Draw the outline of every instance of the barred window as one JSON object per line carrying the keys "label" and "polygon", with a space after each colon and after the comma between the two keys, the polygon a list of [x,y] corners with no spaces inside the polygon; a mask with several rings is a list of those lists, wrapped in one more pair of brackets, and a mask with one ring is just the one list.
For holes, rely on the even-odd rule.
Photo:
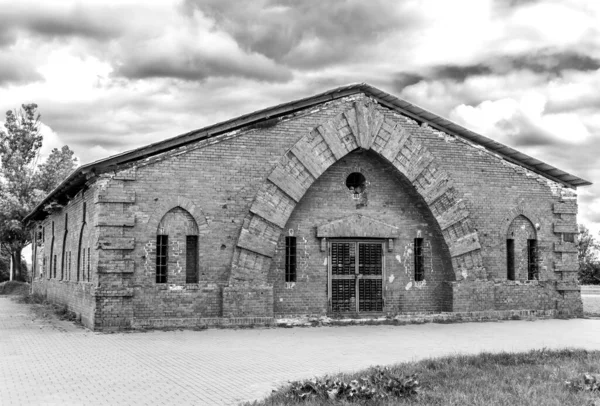
{"label": "barred window", "polygon": [[168,235],[162,235],[157,235],[156,252],[156,283],[167,283],[167,277],[168,243]]}
{"label": "barred window", "polygon": [[194,235],[187,235],[186,238],[186,283],[198,283],[198,236]]}
{"label": "barred window", "polygon": [[[86,255],[85,251],[84,242],[86,234],[87,226],[85,220],[85,210],[84,213],[84,221],[82,224],[80,231],[78,243],[77,262],[77,281],[81,280],[84,281],[86,280]],[[85,202],[84,204],[84,211],[85,209]]]}
{"label": "barred window", "polygon": [[65,261],[69,258],[66,258],[67,251],[66,251],[68,239],[68,214],[65,213],[64,226],[64,230],[62,247],[61,258],[61,280],[63,280],[69,276],[67,275],[66,275],[68,271],[66,267],[69,264],[65,264]]}
{"label": "barred window", "polygon": [[515,280],[515,250],[514,239],[507,239],[507,279],[510,280]]}
{"label": "barred window", "polygon": [[423,248],[423,238],[414,238],[414,277],[415,281],[420,281],[424,280],[424,271]]}
{"label": "barred window", "polygon": [[54,233],[55,229],[54,225],[54,221],[52,221],[51,226],[52,236],[50,248],[49,263],[49,267],[48,278],[54,278],[56,277],[55,266],[54,246],[55,238]]}
{"label": "barred window", "polygon": [[91,260],[90,249],[88,246],[87,251],[87,281],[90,281],[90,266]]}
{"label": "barred window", "polygon": [[[81,263],[83,268],[82,271],[81,279],[85,281],[85,275],[86,257],[86,252],[85,247],[82,251],[82,258]],[[78,276],[79,274],[79,269],[78,271]]]}
{"label": "barred window", "polygon": [[528,280],[535,280],[539,279],[538,267],[538,263],[537,240],[533,239],[527,239],[528,265]]}
{"label": "barred window", "polygon": [[291,236],[287,236],[285,239],[286,254],[285,255],[285,282],[296,282],[297,275],[296,272],[296,237]]}

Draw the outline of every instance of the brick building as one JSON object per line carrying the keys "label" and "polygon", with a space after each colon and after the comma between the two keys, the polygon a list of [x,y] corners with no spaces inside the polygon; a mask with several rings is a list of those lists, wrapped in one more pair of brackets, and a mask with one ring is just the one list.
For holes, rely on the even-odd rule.
{"label": "brick building", "polygon": [[576,188],[590,183],[473,132],[368,85],[360,84],[341,87],[315,96],[272,107],[80,167],[27,216],[33,230],[34,290],[78,313],[86,326],[97,329],[263,322],[290,315],[392,315],[415,312],[458,312],[524,310],[579,315],[582,310],[577,278],[576,221]]}

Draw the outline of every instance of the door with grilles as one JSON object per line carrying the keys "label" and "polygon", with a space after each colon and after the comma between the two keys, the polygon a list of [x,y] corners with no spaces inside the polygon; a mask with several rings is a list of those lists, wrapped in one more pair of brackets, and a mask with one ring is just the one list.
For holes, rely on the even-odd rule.
{"label": "door with grilles", "polygon": [[382,282],[383,278],[383,243],[368,241],[332,241],[329,246],[329,289],[330,311],[334,313],[353,312],[379,312],[383,311]]}

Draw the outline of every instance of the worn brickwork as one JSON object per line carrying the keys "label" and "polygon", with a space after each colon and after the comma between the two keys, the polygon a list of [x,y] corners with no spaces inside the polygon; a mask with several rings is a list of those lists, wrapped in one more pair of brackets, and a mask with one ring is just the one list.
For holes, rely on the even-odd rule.
{"label": "worn brickwork", "polygon": [[[532,297],[539,297],[540,288],[559,292],[562,298],[557,303],[558,311],[581,315],[581,300],[571,290],[578,289],[576,280],[577,260],[573,242],[564,242],[565,238],[573,240],[577,225],[576,218],[577,208],[575,191],[560,184],[507,161],[477,145],[418,124],[411,119],[404,119],[415,137],[419,137],[432,154],[444,158],[438,160],[440,166],[448,172],[460,189],[468,192],[464,203],[471,215],[471,221],[478,230],[483,266],[486,271],[486,279],[500,282],[506,280],[507,265],[506,240],[511,224],[518,218],[517,222],[526,220],[534,227],[538,250],[539,281],[556,281],[556,284],[548,284],[531,292]],[[473,307],[466,296],[455,296],[454,301],[455,307]],[[512,289],[517,297],[524,288],[509,283],[506,288],[507,294]],[[516,278],[524,282],[527,278],[527,272],[521,267]],[[545,299],[540,299],[536,302],[541,308],[546,305]],[[481,287],[474,286],[470,288],[478,291]],[[514,301],[515,306],[524,301]]]}
{"label": "worn brickwork", "polygon": [[94,199],[95,187],[91,188],[81,192],[63,205],[54,208],[47,218],[35,225],[33,231],[35,235],[34,250],[33,288],[34,292],[44,295],[50,301],[67,306],[69,310],[75,312],[86,327],[94,328],[96,304],[94,293],[97,282],[97,276],[95,270],[97,266],[97,252],[93,243],[96,231],[93,222],[96,211],[94,205]]}
{"label": "worn brickwork", "polygon": [[[34,289],[80,314],[86,325],[100,330],[173,325],[214,325],[216,320],[258,320],[261,324],[276,315],[328,313],[328,249],[331,238],[316,236],[318,227],[342,219],[343,225],[321,229],[336,233],[349,232],[355,239],[361,235],[352,224],[363,224],[370,236],[384,243],[383,313],[512,310],[551,310],[568,314],[581,314],[581,302],[576,281],[576,196],[573,190],[510,162],[464,139],[437,131],[378,104],[362,94],[325,103],[256,125],[207,138],[118,166],[112,171],[89,175],[86,189],[54,206],[45,219],[33,225],[40,236],[36,241]],[[284,282],[285,237],[293,234],[297,239],[297,281]],[[197,283],[188,283],[185,276],[188,260],[185,242],[188,235],[198,236]],[[528,282],[523,240],[537,239],[538,280]],[[166,281],[157,282],[157,235],[168,235]],[[516,281],[507,281],[507,240],[514,232],[518,241]],[[414,280],[414,241],[423,237],[424,280]],[[351,172],[361,172],[367,180],[365,191],[353,194],[344,183]],[[365,223],[379,224],[385,235]]]}
{"label": "worn brickwork", "polygon": [[[384,285],[385,312],[450,311],[449,295],[451,287],[445,282],[454,278],[447,249],[444,245],[440,230],[426,205],[407,180],[400,175],[393,166],[372,152],[351,152],[329,168],[311,187],[297,206],[281,234],[269,275],[269,282],[274,285],[275,313],[284,315],[299,314],[325,314],[328,310],[328,251],[321,251],[321,243],[316,234],[316,228],[320,225],[358,213],[364,216],[398,228],[398,234],[393,243],[392,252],[385,248]],[[284,282],[285,262],[285,238],[288,234],[296,237],[298,258],[297,281],[293,283]],[[424,239],[425,279],[415,283],[413,247],[416,236]],[[367,186],[358,197],[346,187],[346,179],[352,172],[360,172],[366,177]]]}

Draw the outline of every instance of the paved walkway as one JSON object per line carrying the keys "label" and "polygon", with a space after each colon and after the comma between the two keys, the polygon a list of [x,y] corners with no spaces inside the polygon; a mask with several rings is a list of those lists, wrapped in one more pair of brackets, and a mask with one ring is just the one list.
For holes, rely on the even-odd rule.
{"label": "paved walkway", "polygon": [[486,351],[517,351],[541,348],[581,347],[600,350],[600,320],[588,319],[523,321],[453,324],[433,324],[398,326],[365,326],[274,329],[181,331],[114,334],[94,333],[65,322],[35,317],[27,305],[18,304],[5,297],[0,297],[0,405],[56,404],[121,405],[211,405],[232,404],[265,396],[274,388],[286,381],[341,371],[350,371],[373,365],[415,360],[440,355]]}

